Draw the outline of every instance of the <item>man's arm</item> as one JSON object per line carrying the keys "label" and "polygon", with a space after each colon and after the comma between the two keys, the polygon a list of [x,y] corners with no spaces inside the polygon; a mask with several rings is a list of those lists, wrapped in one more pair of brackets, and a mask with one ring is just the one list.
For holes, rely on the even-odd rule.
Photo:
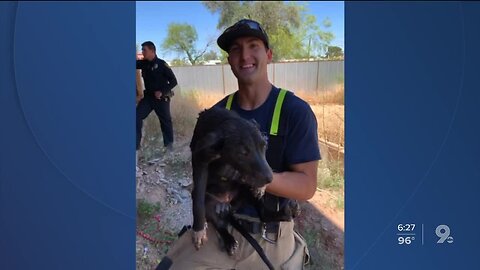
{"label": "man's arm", "polygon": [[136,60],[136,69],[142,69],[146,68],[146,65],[148,61],[144,60]]}
{"label": "man's arm", "polygon": [[307,200],[313,197],[316,190],[317,180],[318,160],[308,162],[295,164],[290,167],[291,171],[273,174],[273,181],[267,187],[266,191],[274,195],[297,200]]}
{"label": "man's arm", "polygon": [[315,116],[308,103],[294,96],[290,96],[290,103],[285,103],[286,113],[281,117],[287,117],[289,129],[286,134],[285,152],[284,150],[285,158],[284,163],[289,165],[287,171],[280,173],[274,173],[272,183],[268,186],[266,191],[275,195],[287,198],[299,200],[307,200],[313,197],[316,190],[317,182],[317,178],[318,162],[321,158],[318,143],[317,124]]}
{"label": "man's arm", "polygon": [[165,61],[164,63],[163,72],[165,76],[168,80],[169,84],[169,89],[166,89],[167,92],[170,92],[178,83],[176,78],[172,70]]}
{"label": "man's arm", "polygon": [[144,91],[143,93],[144,88],[142,78],[141,72],[138,68],[136,71],[136,101],[137,105],[138,103],[144,96]]}

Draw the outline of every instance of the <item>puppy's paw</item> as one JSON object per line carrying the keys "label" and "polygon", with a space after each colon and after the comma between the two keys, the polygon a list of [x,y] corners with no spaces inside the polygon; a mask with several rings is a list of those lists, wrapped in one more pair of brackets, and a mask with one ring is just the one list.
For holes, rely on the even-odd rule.
{"label": "puppy's paw", "polygon": [[225,242],[225,248],[227,252],[230,256],[233,256],[235,253],[239,245],[237,241],[232,237],[224,240]]}
{"label": "puppy's paw", "polygon": [[199,231],[193,231],[193,232],[192,236],[194,245],[197,250],[205,243],[208,241],[207,234],[207,226],[205,223],[205,228]]}

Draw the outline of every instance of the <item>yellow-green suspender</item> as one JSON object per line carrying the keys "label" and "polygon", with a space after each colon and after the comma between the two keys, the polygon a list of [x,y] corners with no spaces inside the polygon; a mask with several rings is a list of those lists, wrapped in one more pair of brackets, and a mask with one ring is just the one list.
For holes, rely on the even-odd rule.
{"label": "yellow-green suspender", "polygon": [[[282,107],[287,91],[288,90],[282,89],[280,87],[280,92],[277,98],[276,102],[272,119],[272,122],[270,128],[270,135],[277,135],[278,133],[279,124],[280,120],[280,116]],[[226,105],[226,109],[230,110],[232,105],[234,94],[235,93],[231,93],[228,97]]]}

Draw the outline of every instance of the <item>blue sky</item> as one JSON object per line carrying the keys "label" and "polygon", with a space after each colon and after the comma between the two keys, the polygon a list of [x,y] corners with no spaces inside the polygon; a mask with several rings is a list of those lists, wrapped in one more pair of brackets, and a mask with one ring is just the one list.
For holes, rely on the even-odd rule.
{"label": "blue sky", "polygon": [[[150,40],[156,44],[157,48],[157,53],[159,57],[169,61],[177,57],[177,54],[167,53],[163,52],[160,47],[167,34],[168,24],[173,23],[187,23],[194,26],[198,34],[198,38],[197,48],[203,48],[210,38],[215,41],[210,48],[216,49],[216,39],[221,33],[216,27],[218,22],[219,14],[212,14],[204,7],[200,1],[173,2],[167,1],[165,2],[136,2],[136,43],[140,44],[145,41]],[[344,2],[321,2],[311,1],[307,3],[308,13],[316,16],[318,24],[328,17],[332,23],[330,31],[334,33],[335,39],[330,44],[344,48]]]}

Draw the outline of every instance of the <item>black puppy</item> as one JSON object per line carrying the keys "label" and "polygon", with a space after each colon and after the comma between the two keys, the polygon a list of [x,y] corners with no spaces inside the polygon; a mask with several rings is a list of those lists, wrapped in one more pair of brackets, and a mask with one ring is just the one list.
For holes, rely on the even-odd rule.
{"label": "black puppy", "polygon": [[193,210],[193,238],[194,244],[197,249],[207,240],[206,233],[207,220],[215,227],[223,241],[225,248],[231,256],[239,244],[227,230],[228,218],[231,213],[246,200],[252,200],[259,199],[264,193],[265,185],[271,182],[273,177],[272,172],[265,158],[266,142],[254,122],[245,120],[232,111],[216,107],[201,112],[195,127],[191,143],[193,176],[194,187],[192,192]]}

